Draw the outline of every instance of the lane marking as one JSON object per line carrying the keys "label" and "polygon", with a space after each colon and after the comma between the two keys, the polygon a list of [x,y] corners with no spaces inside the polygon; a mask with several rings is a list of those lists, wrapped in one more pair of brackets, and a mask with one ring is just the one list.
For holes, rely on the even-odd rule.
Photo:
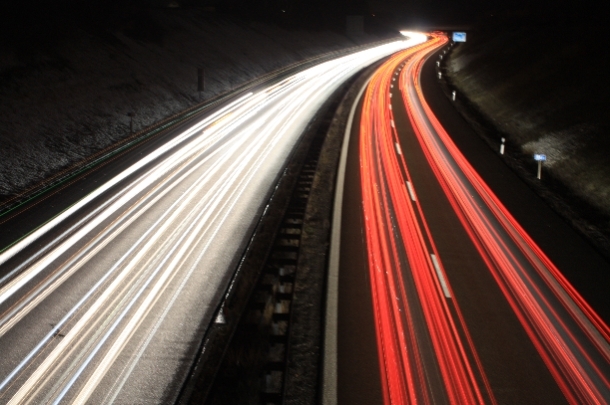
{"label": "lane marking", "polygon": [[410,194],[410,197],[415,203],[416,199],[415,194],[411,182],[407,181],[406,182],[407,186],[409,194]]}
{"label": "lane marking", "polygon": [[402,152],[399,144],[397,143],[395,143],[396,150],[399,155],[402,155]]}
{"label": "lane marking", "polygon": [[450,299],[451,297],[443,274],[440,268],[437,258],[434,254],[430,254],[435,270],[442,288],[444,294],[446,298]]}
{"label": "lane marking", "polygon": [[350,110],[343,140],[337,175],[332,221],[329,257],[329,266],[327,284],[324,342],[323,376],[322,399],[322,405],[336,405],[338,401],[337,394],[337,361],[338,311],[339,268],[342,216],[342,207],[346,173],[347,157],[353,122],[357,107],[364,92],[370,81],[370,76],[360,90]]}

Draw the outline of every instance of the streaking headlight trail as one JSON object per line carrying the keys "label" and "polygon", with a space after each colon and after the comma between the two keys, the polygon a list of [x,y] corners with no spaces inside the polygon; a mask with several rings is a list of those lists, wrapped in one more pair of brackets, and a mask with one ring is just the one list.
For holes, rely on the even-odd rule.
{"label": "streaking headlight trail", "polygon": [[210,323],[244,243],[264,206],[267,196],[306,125],[329,96],[351,76],[364,67],[395,52],[422,43],[423,39],[416,36],[352,54],[312,67],[267,88],[247,94],[184,131],[70,207],[0,253],[3,276],[0,280],[0,402],[12,404],[41,403],[158,403],[175,399],[166,387],[184,379],[189,368],[188,359],[202,335],[201,326]]}

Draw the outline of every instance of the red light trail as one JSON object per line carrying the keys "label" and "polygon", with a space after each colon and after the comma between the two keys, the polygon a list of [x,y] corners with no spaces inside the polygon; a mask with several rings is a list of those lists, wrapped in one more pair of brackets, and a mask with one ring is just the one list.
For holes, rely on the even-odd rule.
{"label": "red light trail", "polygon": [[514,312],[568,401],[572,403],[607,403],[610,399],[610,345],[610,330],[581,297],[511,215],[460,152],[427,105],[419,83],[421,69],[427,55],[448,41],[444,35],[433,35],[429,42],[396,54],[383,64],[372,77],[364,95],[359,139],[363,212],[384,399],[386,404],[437,403],[496,403],[495,399],[447,276],[415,191],[398,136],[391,104],[392,88],[398,84],[410,121],[430,167],[465,229]]}

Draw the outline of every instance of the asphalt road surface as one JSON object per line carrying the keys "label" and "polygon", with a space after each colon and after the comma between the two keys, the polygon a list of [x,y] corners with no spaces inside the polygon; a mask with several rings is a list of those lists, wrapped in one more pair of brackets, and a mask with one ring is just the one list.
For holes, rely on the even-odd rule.
{"label": "asphalt road surface", "polygon": [[[461,120],[442,93],[434,89],[436,55],[423,65],[434,50],[447,45],[446,38],[435,34],[428,43],[394,55],[373,75],[361,101],[361,108],[350,142],[344,200],[339,282],[338,363],[338,384],[337,397],[339,403],[484,403],[517,404],[603,403],[610,401],[610,330],[605,323],[604,292],[609,288],[607,270],[610,266],[548,209]],[[587,263],[586,276],[573,267],[573,262]],[[439,122],[434,113],[449,117]],[[595,279],[597,286],[582,280]],[[545,232],[534,231],[544,225]]]}
{"label": "asphalt road surface", "polygon": [[336,88],[359,70],[384,57],[415,43],[404,39],[314,66],[271,86],[246,94],[196,122],[182,126],[164,140],[146,145],[72,184],[64,184],[57,192],[15,215],[10,213],[1,218],[0,287],[0,403],[111,403],[142,404],[174,402],[207,326],[216,319],[215,312],[246,242],[287,159],[310,119]]}

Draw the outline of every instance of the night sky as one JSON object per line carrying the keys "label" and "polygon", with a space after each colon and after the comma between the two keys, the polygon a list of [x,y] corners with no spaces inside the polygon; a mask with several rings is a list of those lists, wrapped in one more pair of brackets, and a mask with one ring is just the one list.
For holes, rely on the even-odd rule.
{"label": "night sky", "polygon": [[[576,2],[565,0],[545,0],[533,2],[524,0],[173,0],[184,7],[200,6],[207,7],[214,7],[217,11],[247,15],[260,18],[288,18],[292,20],[323,21],[330,21],[348,14],[360,14],[382,19],[398,20],[403,19],[411,20],[424,19],[431,21],[450,19],[456,21],[475,22],[484,17],[495,17],[519,19],[572,19],[576,17],[580,20],[603,21],[600,14],[602,3],[589,0]],[[5,20],[38,21],[48,18],[56,19],[62,16],[69,17],[78,15],[84,18],[122,18],[140,10],[152,7],[162,7],[168,5],[172,0],[23,0],[4,3],[0,8]]]}
{"label": "night sky", "polygon": [[134,21],[146,19],[151,9],[172,10],[167,7],[173,1],[183,8],[196,7],[210,10],[210,15],[228,15],[247,20],[255,20],[275,24],[287,29],[328,29],[344,33],[346,15],[363,15],[365,19],[365,30],[370,33],[381,33],[388,30],[403,29],[471,29],[481,27],[501,29],[505,26],[525,25],[544,28],[550,24],[557,26],[576,26],[580,28],[588,25],[605,26],[605,21],[602,2],[587,0],[577,2],[565,0],[543,0],[534,2],[523,0],[23,0],[3,3],[0,8],[0,48],[21,47],[26,43],[50,36],[70,35],[74,28],[101,31],[130,24]]}

